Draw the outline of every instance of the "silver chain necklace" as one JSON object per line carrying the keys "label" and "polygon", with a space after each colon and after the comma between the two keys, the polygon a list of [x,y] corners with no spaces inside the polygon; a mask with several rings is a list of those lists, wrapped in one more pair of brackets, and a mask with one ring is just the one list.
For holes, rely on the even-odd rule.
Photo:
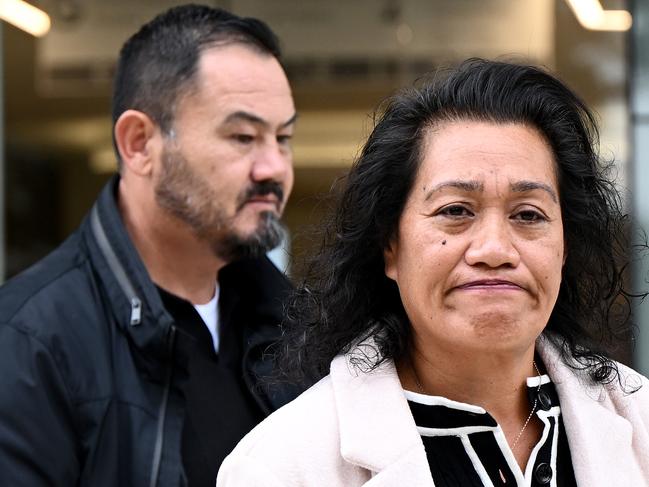
{"label": "silver chain necklace", "polygon": [[541,374],[534,360],[533,361],[533,365],[538,377],[539,382],[534,396],[534,400],[533,405],[529,414],[523,426],[519,432],[511,447],[512,451],[514,450],[535,412],[538,404],[538,396],[540,391],[541,385]]}

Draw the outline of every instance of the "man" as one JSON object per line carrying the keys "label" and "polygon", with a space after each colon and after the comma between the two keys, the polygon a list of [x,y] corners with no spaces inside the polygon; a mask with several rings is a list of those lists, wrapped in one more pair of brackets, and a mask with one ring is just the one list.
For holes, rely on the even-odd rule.
{"label": "man", "polygon": [[171,9],[141,28],[121,49],[113,99],[114,140],[120,171],[108,184],[78,231],[49,256],[4,286],[0,293],[0,486],[213,486],[219,465],[240,438],[260,420],[295,395],[287,389],[262,387],[259,378],[271,372],[266,350],[279,333],[283,297],[291,285],[264,255],[282,240],[280,217],[293,182],[290,142],[296,116],[290,88],[280,64],[276,38],[264,23],[207,7],[191,5]]}

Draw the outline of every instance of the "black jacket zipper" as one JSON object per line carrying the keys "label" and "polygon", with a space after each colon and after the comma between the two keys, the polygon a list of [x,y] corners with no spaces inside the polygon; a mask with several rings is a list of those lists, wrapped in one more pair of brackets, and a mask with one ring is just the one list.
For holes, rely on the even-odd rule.
{"label": "black jacket zipper", "polygon": [[162,457],[162,453],[164,442],[164,436],[166,416],[169,396],[173,373],[174,355],[176,330],[176,326],[171,326],[167,343],[168,350],[170,359],[168,363],[162,400],[159,408],[156,432],[156,439],[154,449],[153,461],[152,462],[150,487],[157,487]]}
{"label": "black jacket zipper", "polygon": [[[97,205],[91,210],[91,227],[98,245],[117,281],[131,304],[131,311],[129,323],[132,326],[138,326],[141,322],[142,303],[121,263],[117,257],[107,237],[99,217]],[[158,482],[163,450],[166,415],[173,372],[173,353],[175,346],[175,327],[171,326],[167,340],[167,345],[170,359],[168,363],[162,399],[160,404],[156,432],[156,437],[152,462],[150,487],[156,487]]]}

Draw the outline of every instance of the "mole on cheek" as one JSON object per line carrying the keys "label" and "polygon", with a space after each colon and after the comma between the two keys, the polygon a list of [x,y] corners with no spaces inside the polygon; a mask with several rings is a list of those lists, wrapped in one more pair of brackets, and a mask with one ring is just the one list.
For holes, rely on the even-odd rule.
{"label": "mole on cheek", "polygon": [[447,241],[446,243],[446,240],[444,240],[440,243],[443,245],[446,245]]}

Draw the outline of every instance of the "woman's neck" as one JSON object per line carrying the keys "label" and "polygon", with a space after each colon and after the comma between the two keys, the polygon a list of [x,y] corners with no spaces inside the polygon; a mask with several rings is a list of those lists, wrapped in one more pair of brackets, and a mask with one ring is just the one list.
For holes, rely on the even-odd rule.
{"label": "woman's neck", "polygon": [[519,393],[526,390],[526,379],[537,374],[533,366],[534,352],[533,348],[520,355],[500,354],[489,351],[478,353],[472,351],[465,354],[455,350],[446,356],[442,352],[422,353],[420,348],[413,347],[409,362],[405,365],[410,367],[414,385],[418,388],[417,379],[426,394],[443,396],[453,400],[475,404],[487,409],[499,410],[506,403],[505,410],[513,407],[512,399],[519,397],[527,401],[525,396]]}
{"label": "woman's neck", "polygon": [[500,425],[510,445],[517,444],[513,451],[523,471],[532,448],[540,436],[541,426],[535,416],[531,419],[520,436],[521,430],[530,415],[532,407],[527,397],[526,379],[537,374],[533,364],[534,356],[534,347],[521,353],[498,353],[494,351],[472,351],[465,353],[454,349],[450,354],[437,350],[433,353],[428,346],[425,349],[427,353],[422,353],[421,348],[414,345],[409,357],[398,364],[399,377],[405,389],[426,394],[440,396],[456,401],[479,406],[486,410]]}

